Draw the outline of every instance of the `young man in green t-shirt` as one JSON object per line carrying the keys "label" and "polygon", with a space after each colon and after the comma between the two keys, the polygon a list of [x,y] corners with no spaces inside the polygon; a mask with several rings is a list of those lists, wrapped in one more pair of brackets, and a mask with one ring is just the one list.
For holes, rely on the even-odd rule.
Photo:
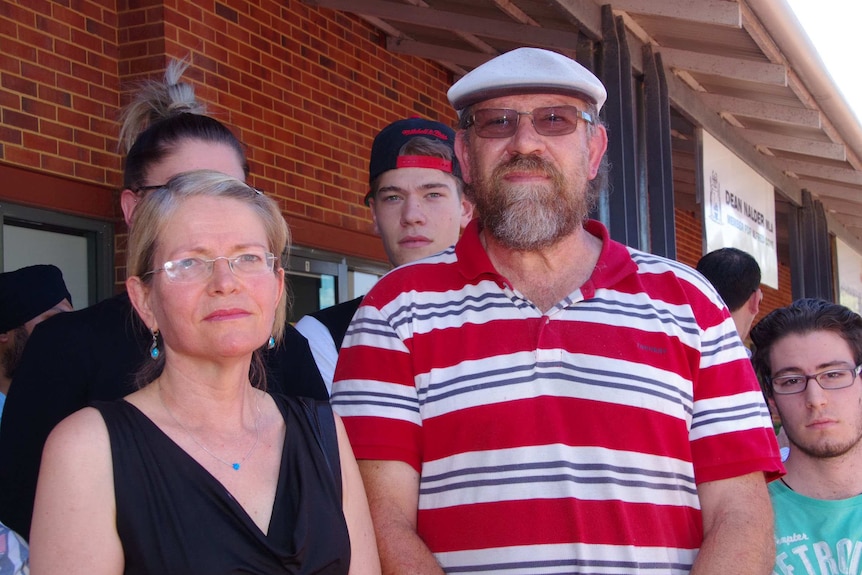
{"label": "young man in green t-shirt", "polygon": [[862,357],[862,317],[843,306],[816,299],[802,299],[770,313],[751,330],[751,337],[756,349],[753,359],[770,406],[778,412],[791,446],[790,455],[785,463],[787,475],[769,485],[775,516],[776,560],[773,573],[779,575],[821,575],[844,573],[859,573],[862,568],[862,385],[859,374]]}

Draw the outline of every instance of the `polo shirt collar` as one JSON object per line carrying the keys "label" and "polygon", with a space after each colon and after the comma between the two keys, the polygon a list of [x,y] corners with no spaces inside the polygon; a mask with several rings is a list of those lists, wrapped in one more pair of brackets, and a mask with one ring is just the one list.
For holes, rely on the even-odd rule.
{"label": "polo shirt collar", "polygon": [[[602,249],[597,263],[590,277],[580,289],[584,298],[591,298],[597,289],[612,287],[627,276],[637,273],[637,266],[632,259],[626,246],[610,239],[607,229],[600,221],[588,220],[584,226],[587,232],[600,239],[602,243]],[[471,281],[483,276],[490,276],[499,282],[507,282],[494,267],[480,240],[481,225],[478,218],[474,218],[465,229],[455,247],[459,271],[466,280]]]}

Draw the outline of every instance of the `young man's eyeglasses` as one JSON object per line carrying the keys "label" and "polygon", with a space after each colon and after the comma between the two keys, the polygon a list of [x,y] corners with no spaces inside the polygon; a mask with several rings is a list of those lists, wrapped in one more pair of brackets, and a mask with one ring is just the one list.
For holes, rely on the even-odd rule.
{"label": "young man's eyeglasses", "polygon": [[173,283],[189,283],[204,280],[210,277],[213,271],[215,262],[222,259],[226,260],[232,273],[239,277],[261,275],[269,272],[273,272],[276,256],[269,252],[251,252],[232,257],[222,256],[211,259],[207,259],[195,257],[184,258],[165,262],[162,267],[145,273],[144,276],[160,272],[164,272],[169,281]]}
{"label": "young man's eyeglasses", "polygon": [[560,136],[572,133],[577,129],[580,119],[592,125],[594,120],[592,115],[573,106],[539,107],[529,112],[523,112],[511,109],[502,109],[492,108],[477,110],[468,118],[465,124],[466,128],[473,127],[478,136],[484,138],[508,138],[515,134],[518,128],[520,117],[526,115],[531,116],[532,124],[538,134],[545,136]]}
{"label": "young man's eyeglasses", "polygon": [[814,374],[789,374],[769,379],[775,394],[784,395],[801,393],[807,389],[808,381],[813,379],[825,390],[836,390],[851,386],[862,369],[862,364],[853,368],[837,369],[832,369]]}

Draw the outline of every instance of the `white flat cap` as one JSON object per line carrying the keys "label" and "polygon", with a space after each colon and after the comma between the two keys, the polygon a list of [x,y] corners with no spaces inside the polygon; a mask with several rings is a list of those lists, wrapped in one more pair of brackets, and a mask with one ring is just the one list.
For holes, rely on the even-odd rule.
{"label": "white flat cap", "polygon": [[577,62],[561,54],[543,49],[525,47],[513,50],[496,57],[476,68],[464,76],[450,88],[447,95],[450,102],[459,114],[468,106],[489,99],[507,95],[538,93],[549,93],[571,95],[590,101],[600,110],[607,97],[606,88],[596,76]]}

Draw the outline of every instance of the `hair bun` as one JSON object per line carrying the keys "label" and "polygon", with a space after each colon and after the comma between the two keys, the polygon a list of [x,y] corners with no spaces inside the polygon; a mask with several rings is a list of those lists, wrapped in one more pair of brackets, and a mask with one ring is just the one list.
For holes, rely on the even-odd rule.
{"label": "hair bun", "polygon": [[169,62],[165,72],[163,81],[146,80],[141,83],[129,105],[125,107],[121,115],[121,126],[119,136],[119,142],[123,153],[127,154],[140,134],[155,123],[185,113],[202,115],[206,114],[206,106],[196,99],[193,85],[181,81],[182,75],[191,63],[186,59],[180,60],[174,59]]}

